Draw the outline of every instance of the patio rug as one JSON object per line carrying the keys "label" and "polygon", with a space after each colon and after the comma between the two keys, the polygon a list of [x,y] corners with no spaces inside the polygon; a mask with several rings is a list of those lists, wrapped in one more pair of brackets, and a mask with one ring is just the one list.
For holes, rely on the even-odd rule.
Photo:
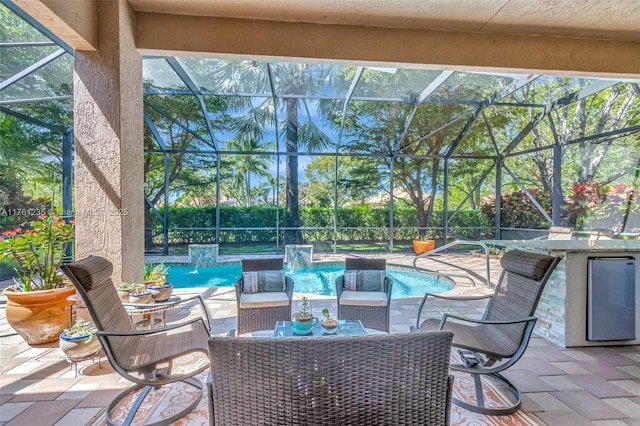
{"label": "patio rug", "polygon": [[[157,390],[152,390],[147,397],[147,402],[140,409],[134,425],[144,425],[167,417],[189,404],[196,394],[192,387],[179,383],[165,386]],[[487,416],[469,411],[452,404],[451,425],[504,426],[538,426],[537,422],[523,412],[519,412],[508,416]],[[207,399],[206,393],[197,407],[186,416],[172,424],[176,426],[209,425]],[[454,395],[459,399],[467,401],[475,401],[472,375],[454,371],[455,376],[454,387]],[[490,385],[485,387],[485,404],[493,407],[501,405],[505,400],[504,395],[497,388]],[[123,422],[130,407],[137,393],[121,402],[113,416],[113,420],[119,423]],[[104,408],[92,420],[88,425],[95,426],[106,426]],[[206,383],[208,372],[203,372],[198,376],[202,382]],[[179,391],[171,391],[172,386],[179,387]],[[452,362],[458,355],[452,354]]]}

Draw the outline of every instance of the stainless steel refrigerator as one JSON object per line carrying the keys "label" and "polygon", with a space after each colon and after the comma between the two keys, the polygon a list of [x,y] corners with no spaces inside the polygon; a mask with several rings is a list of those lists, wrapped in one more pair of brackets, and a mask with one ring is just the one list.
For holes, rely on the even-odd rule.
{"label": "stainless steel refrigerator", "polygon": [[636,309],[635,280],[635,258],[588,258],[587,332],[587,340],[600,341],[631,340],[635,339]]}

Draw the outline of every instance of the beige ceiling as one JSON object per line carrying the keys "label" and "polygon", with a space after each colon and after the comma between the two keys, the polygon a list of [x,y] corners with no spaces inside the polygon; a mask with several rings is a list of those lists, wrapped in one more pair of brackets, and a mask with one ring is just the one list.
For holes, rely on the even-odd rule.
{"label": "beige ceiling", "polygon": [[251,19],[259,20],[417,29],[461,31],[489,33],[506,33],[548,35],[640,41],[640,1],[636,0],[128,0],[136,11],[184,15]]}

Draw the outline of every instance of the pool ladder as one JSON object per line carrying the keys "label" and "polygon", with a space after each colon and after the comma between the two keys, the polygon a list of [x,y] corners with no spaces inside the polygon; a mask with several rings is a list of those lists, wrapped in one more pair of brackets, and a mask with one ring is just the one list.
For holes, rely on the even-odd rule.
{"label": "pool ladder", "polygon": [[[491,289],[489,254],[489,249],[487,245],[480,241],[457,240],[419,255],[414,258],[413,263],[414,269],[418,272],[437,276],[438,277],[442,276],[449,277],[459,277],[469,279],[475,288],[476,282],[469,274],[446,274],[436,271],[418,267],[417,262],[434,254],[458,245],[472,245],[481,247],[485,253],[486,275],[486,285]],[[454,265],[452,265],[459,268],[461,267]]]}

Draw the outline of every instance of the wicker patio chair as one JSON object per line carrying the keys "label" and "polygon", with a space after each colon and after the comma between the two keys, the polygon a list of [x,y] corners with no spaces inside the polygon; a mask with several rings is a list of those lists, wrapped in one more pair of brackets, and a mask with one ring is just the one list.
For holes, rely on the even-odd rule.
{"label": "wicker patio chair", "polygon": [[[291,311],[293,287],[293,280],[289,277],[285,277],[285,291],[272,291],[250,294],[245,293],[244,277],[240,277],[235,283],[237,307],[237,335],[254,331],[274,329],[276,322],[291,320]],[[242,264],[242,272],[277,270],[283,270],[283,258],[269,258],[267,259],[243,259]]]}
{"label": "wicker patio chair", "polygon": [[[453,347],[460,348],[461,363],[453,363],[450,368],[472,374],[474,378],[477,406],[454,398],[453,403],[469,410],[489,415],[507,415],[520,409],[522,397],[516,387],[499,373],[516,363],[525,352],[537,318],[533,316],[545,285],[560,259],[556,257],[516,250],[505,253],[501,260],[502,272],[493,295],[474,297],[447,297],[426,293],[420,305],[416,324],[421,331],[448,330],[454,332]],[[421,313],[428,297],[434,297],[453,300],[471,300],[489,298],[483,317],[478,320],[445,313],[441,319],[428,319],[420,323]],[[498,408],[486,408],[484,402],[481,376],[488,377],[506,386],[515,400],[514,404]]]}
{"label": "wicker patio chair", "polygon": [[[205,309],[206,323],[201,317],[177,324],[143,331],[135,329],[118,296],[111,278],[113,267],[109,261],[99,256],[91,256],[82,260],[61,266],[61,268],[74,285],[81,296],[97,328],[97,334],[105,354],[113,368],[123,377],[137,384],[118,395],[106,408],[106,420],[109,425],[115,424],[111,414],[121,401],[134,392],[143,388],[128,414],[124,424],[136,422],[135,416],[138,409],[151,390],[163,385],[180,381],[194,387],[199,393],[186,409],[176,412],[154,425],[168,425],[179,419],[195,408],[201,399],[204,387],[203,383],[193,376],[209,368],[208,356],[209,320]],[[198,296],[184,299],[180,303],[195,300],[203,301]],[[176,362],[177,358],[190,356],[189,362]]]}
{"label": "wicker patio chair", "polygon": [[[344,275],[340,275],[335,281],[338,307],[338,318],[343,319],[360,320],[365,327],[368,328],[389,332],[391,294],[393,282],[389,277],[384,277],[384,291],[355,291],[345,290]],[[345,258],[345,271],[386,270],[386,259]]]}
{"label": "wicker patio chair", "polygon": [[365,336],[258,338],[212,337],[209,342],[211,358],[211,379],[209,383],[210,424],[229,426],[262,425],[302,425],[325,426],[346,425],[430,425],[449,425],[453,377],[448,370],[452,335],[449,331],[428,333],[382,334]]}

